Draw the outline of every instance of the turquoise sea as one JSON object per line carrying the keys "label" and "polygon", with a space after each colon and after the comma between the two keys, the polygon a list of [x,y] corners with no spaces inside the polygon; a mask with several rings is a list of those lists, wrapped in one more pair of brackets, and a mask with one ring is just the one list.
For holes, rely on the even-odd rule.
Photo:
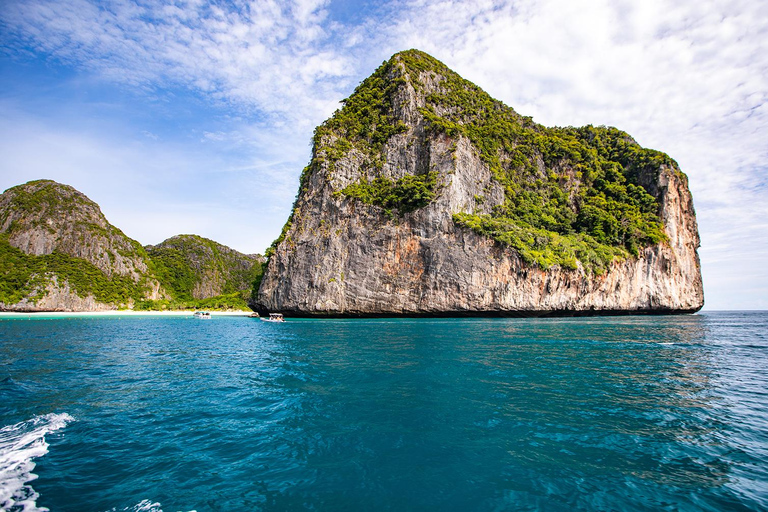
{"label": "turquoise sea", "polygon": [[415,319],[291,320],[277,325],[246,318],[196,319],[145,317],[0,319],[0,510],[97,511],[399,510],[689,511],[768,510],[768,312],[721,312],[686,316],[537,319]]}

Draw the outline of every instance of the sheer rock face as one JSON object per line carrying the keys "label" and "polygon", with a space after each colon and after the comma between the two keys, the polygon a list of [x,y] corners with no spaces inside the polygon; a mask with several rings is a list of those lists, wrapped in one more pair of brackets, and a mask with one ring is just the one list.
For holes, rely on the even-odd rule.
{"label": "sheer rock face", "polygon": [[[668,241],[640,249],[638,256],[614,261],[601,276],[587,271],[580,265],[574,271],[554,265],[546,270],[525,263],[516,251],[455,223],[452,214],[460,212],[488,213],[504,201],[504,191],[469,139],[461,135],[451,137],[428,130],[420,108],[435,85],[430,74],[422,74],[420,91],[407,82],[397,90],[393,102],[395,115],[408,129],[389,138],[382,149],[387,159],[377,175],[395,180],[407,174],[438,173],[437,197],[424,207],[402,215],[390,215],[384,210],[338,192],[371,172],[363,167],[363,155],[353,149],[330,166],[327,160],[310,166],[296,202],[291,225],[270,259],[256,299],[250,306],[257,311],[279,311],[295,315],[443,315],[488,314],[513,315],[628,313],[678,313],[698,311],[704,303],[698,254],[699,240],[693,203],[685,175],[668,165],[639,178],[645,189],[661,203],[660,215]],[[314,156],[322,153],[316,141]]]}

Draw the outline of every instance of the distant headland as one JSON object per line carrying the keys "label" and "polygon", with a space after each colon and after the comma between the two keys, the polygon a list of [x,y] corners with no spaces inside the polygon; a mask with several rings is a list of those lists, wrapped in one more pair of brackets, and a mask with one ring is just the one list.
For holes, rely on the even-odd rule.
{"label": "distant headland", "polygon": [[107,221],[97,204],[72,187],[49,180],[37,180],[8,189],[0,197],[0,310],[24,312],[45,311],[174,310],[199,308],[221,310],[247,310],[246,301],[250,296],[254,281],[260,277],[264,259],[259,255],[246,255],[197,235],[177,235],[157,245],[144,247]]}

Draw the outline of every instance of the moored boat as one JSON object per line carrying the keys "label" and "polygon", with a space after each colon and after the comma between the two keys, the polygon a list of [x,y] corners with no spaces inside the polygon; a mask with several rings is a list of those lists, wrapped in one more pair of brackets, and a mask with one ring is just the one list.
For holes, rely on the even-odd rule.
{"label": "moored boat", "polygon": [[270,313],[268,318],[266,318],[262,317],[261,320],[267,322],[284,322],[285,320],[283,315],[279,313]]}
{"label": "moored boat", "polygon": [[210,312],[206,311],[196,311],[193,316],[196,318],[201,319],[210,319],[212,318]]}

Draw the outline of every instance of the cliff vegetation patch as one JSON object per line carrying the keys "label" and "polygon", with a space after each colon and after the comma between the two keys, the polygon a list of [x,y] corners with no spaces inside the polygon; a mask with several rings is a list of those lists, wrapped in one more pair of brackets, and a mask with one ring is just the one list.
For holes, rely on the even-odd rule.
{"label": "cliff vegetation patch", "polygon": [[33,302],[43,297],[47,285],[55,275],[60,285],[66,281],[74,292],[81,297],[92,295],[100,302],[126,306],[131,300],[137,300],[144,296],[147,289],[148,282],[137,283],[128,277],[116,275],[111,277],[106,276],[99,268],[85,260],[55,251],[50,254],[39,256],[29,255],[9,244],[7,234],[3,233],[0,237],[0,302],[13,305],[28,296]]}
{"label": "cliff vegetation patch", "polygon": [[610,127],[548,128],[537,124],[491,97],[474,84],[464,79],[427,54],[413,50],[399,54],[410,79],[418,84],[426,72],[440,85],[426,96],[426,105],[421,110],[432,132],[469,139],[504,190],[506,199],[491,214],[477,215],[470,212],[455,216],[456,223],[516,249],[526,261],[545,268],[555,264],[574,269],[574,259],[581,261],[586,269],[601,273],[614,258],[638,254],[639,249],[666,240],[659,214],[659,202],[641,184],[642,177],[655,181],[662,166],[677,168],[677,163],[664,153],[643,148],[624,132]]}
{"label": "cliff vegetation patch", "polygon": [[241,310],[245,311],[250,310],[240,291],[228,294],[224,294],[204,299],[167,299],[149,300],[143,299],[139,300],[134,303],[133,310],[140,311],[186,310],[197,309],[220,311],[237,310]]}
{"label": "cliff vegetation patch", "polygon": [[[253,284],[262,274],[261,262],[236,252],[211,240],[195,235],[179,235],[148,249],[153,274],[172,298],[155,301],[143,300],[134,307],[144,309],[247,309],[246,301],[250,295]],[[198,299],[193,296],[194,289],[205,279],[215,279],[220,282],[221,293],[211,298]]]}
{"label": "cliff vegetation patch", "polygon": [[425,206],[434,199],[437,185],[437,173],[433,171],[425,174],[415,175],[407,175],[395,181],[385,177],[378,177],[371,181],[363,178],[339,191],[344,195],[355,198],[365,203],[383,207],[389,216],[393,216],[393,209],[400,213],[408,213]]}

